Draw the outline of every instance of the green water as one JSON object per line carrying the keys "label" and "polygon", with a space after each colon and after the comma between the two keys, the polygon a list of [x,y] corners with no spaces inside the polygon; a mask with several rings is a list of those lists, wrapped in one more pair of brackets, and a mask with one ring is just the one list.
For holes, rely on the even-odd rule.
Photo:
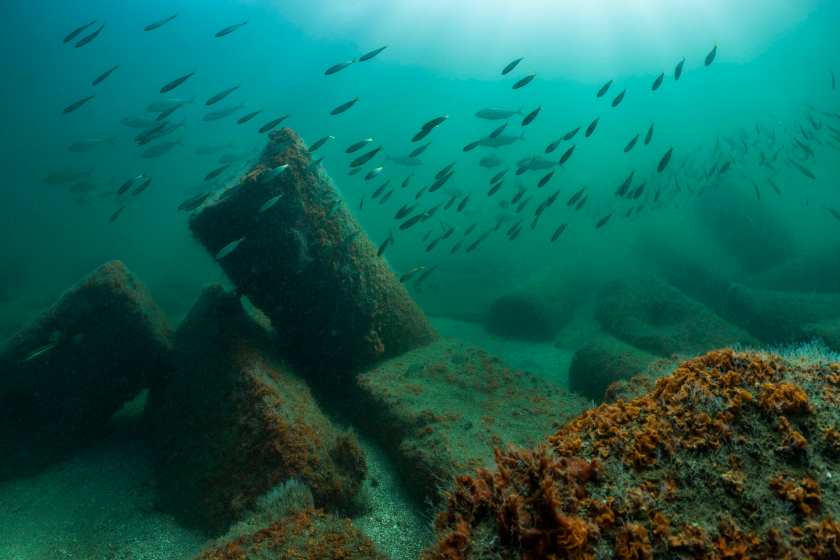
{"label": "green water", "polygon": [[[838,292],[836,253],[840,236],[840,96],[832,80],[840,74],[840,5],[830,1],[669,2],[665,0],[573,2],[562,7],[546,0],[470,2],[288,0],[131,2],[8,1],[0,43],[2,57],[0,187],[0,336],[6,338],[34,317],[80,277],[108,259],[122,259],[177,325],[206,283],[226,281],[219,267],[188,231],[189,214],[175,209],[187,198],[232,184],[255,163],[268,138],[257,129],[279,115],[310,144],[327,135],[334,137],[315,153],[375,245],[395,235],[384,257],[398,276],[415,267],[436,268],[422,284],[407,287],[445,334],[458,334],[564,385],[573,353],[599,331],[591,313],[605,285],[695,264],[721,283],[768,287],[802,295]],[[479,325],[495,298],[515,291],[535,296],[564,327],[553,344],[525,345],[488,336]],[[139,147],[133,138],[141,131],[120,124],[125,117],[156,118],[146,106],[171,97],[192,100],[172,113],[171,122],[184,124],[168,137]],[[489,106],[517,110],[503,133],[524,138],[502,148],[463,149],[505,122],[477,118],[474,113]],[[350,175],[348,146],[370,136],[383,151],[357,175]],[[433,218],[403,232],[394,214],[404,204],[417,204],[416,212],[438,208]],[[563,166],[517,174],[518,161],[538,156],[555,162],[574,144],[575,152]],[[811,258],[822,264],[781,282],[773,271]],[[153,180],[143,193],[116,194],[121,184],[140,173]],[[387,44],[387,49],[327,77],[326,68]],[[439,191],[419,193],[450,162],[455,173]],[[181,143],[159,158],[143,158],[143,150],[173,139]],[[448,118],[420,142],[410,140],[424,123],[444,114]],[[388,159],[405,155],[429,141],[415,168]],[[615,191],[633,171],[631,191],[647,183],[636,199],[616,196]],[[707,296],[702,302],[736,323],[738,312]],[[113,140],[85,153],[68,147],[85,138]],[[221,120],[205,121],[208,111],[242,103],[243,107]],[[169,94],[158,92],[164,84],[191,71],[195,74]],[[46,177],[57,172],[82,173],[83,177],[52,185]],[[218,178],[204,180],[224,155],[233,160]],[[208,109],[206,99],[234,85],[239,89]],[[579,126],[582,130],[547,155],[546,146]],[[508,169],[499,192],[489,195],[491,176]],[[98,22],[65,44],[62,38],[91,19]],[[86,46],[73,46],[103,22],[104,30]],[[566,201],[583,188],[587,203],[580,210]],[[358,103],[335,117],[329,110],[357,96]],[[177,12],[177,18],[150,32],[143,27]],[[66,115],[61,110],[89,94],[96,97]],[[556,193],[556,199],[532,226],[539,205]],[[213,34],[243,20],[248,24],[221,38]],[[115,64],[120,67],[95,87],[90,82]],[[505,77],[500,70],[519,56],[525,58]],[[519,90],[511,86],[529,73],[537,77]],[[669,148],[674,154],[662,173],[656,168]],[[532,123],[522,127],[523,114],[542,108]],[[502,161],[491,169],[479,164],[488,155]],[[256,109],[263,112],[243,125],[237,119]],[[590,138],[583,131],[596,117],[601,120]],[[642,137],[628,154],[623,148],[637,133]],[[465,251],[482,233],[488,237],[472,252]],[[614,82],[602,99],[595,94],[609,79]],[[365,173],[381,164],[378,177],[365,181]],[[684,58],[683,74],[676,82],[673,69]],[[649,146],[642,141],[652,123],[655,131]],[[624,89],[627,96],[614,108],[610,102]],[[655,92],[651,85],[661,72],[665,80]],[[378,200],[371,195],[389,180]],[[453,227],[453,235],[429,246]],[[537,183],[553,169],[545,187]],[[714,46],[714,61],[704,62]]]}

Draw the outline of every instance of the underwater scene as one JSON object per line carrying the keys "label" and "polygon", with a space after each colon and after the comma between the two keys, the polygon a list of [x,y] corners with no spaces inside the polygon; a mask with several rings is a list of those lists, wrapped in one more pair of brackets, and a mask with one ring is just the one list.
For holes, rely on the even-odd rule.
{"label": "underwater scene", "polygon": [[353,0],[37,0],[4,2],[0,223],[0,560],[187,560],[840,559],[840,3],[830,0]]}

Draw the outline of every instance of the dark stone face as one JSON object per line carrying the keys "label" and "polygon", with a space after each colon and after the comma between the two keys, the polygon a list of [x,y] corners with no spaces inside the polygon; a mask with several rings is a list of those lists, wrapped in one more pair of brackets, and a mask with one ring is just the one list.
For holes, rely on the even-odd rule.
{"label": "dark stone face", "polygon": [[549,341],[553,339],[556,332],[556,326],[545,305],[539,298],[526,294],[510,294],[498,298],[491,306],[485,320],[485,326],[492,333],[506,338],[523,340],[542,341]]}

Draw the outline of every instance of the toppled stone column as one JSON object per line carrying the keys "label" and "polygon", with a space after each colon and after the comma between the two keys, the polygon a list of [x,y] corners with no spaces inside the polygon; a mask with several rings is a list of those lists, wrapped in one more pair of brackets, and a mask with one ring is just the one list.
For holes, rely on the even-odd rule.
{"label": "toppled stone column", "polygon": [[163,313],[154,302],[142,284],[135,279],[122,262],[112,261],[101,266],[62,295],[60,299],[32,323],[12,337],[0,354],[0,477],[26,474],[70,452],[96,435],[118,409],[171,367],[170,329]]}
{"label": "toppled stone column", "polygon": [[425,316],[393,274],[342,201],[329,177],[312,161],[302,140],[288,128],[272,134],[260,161],[241,181],[192,216],[190,226],[194,234],[217,260],[241,293],[245,295],[272,320],[288,359],[300,367],[325,371],[355,371],[383,358],[391,357],[429,343],[436,336]]}
{"label": "toppled stone column", "polygon": [[366,461],[354,435],[334,426],[322,412],[306,384],[273,355],[270,333],[245,313],[236,294],[226,293],[219,285],[206,289],[176,332],[174,348],[175,369],[171,376],[152,389],[146,409],[151,434],[162,507],[185,524],[218,535],[249,512],[258,497],[277,485],[294,478],[308,486],[318,507],[333,511],[350,506],[366,474]]}

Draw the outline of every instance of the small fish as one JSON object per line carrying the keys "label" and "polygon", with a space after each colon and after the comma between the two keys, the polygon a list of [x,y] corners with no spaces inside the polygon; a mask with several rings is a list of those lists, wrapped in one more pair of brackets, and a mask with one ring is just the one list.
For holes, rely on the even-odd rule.
{"label": "small fish", "polygon": [[[364,147],[375,140],[371,136],[370,138],[366,138],[354,143],[348,147],[345,151],[346,155],[355,152]],[[415,155],[412,151],[411,157],[415,157]]]}
{"label": "small fish", "polygon": [[172,98],[151,102],[146,108],[146,112],[159,113],[169,110],[175,106],[179,106],[195,102],[195,96],[190,98]]}
{"label": "small fish", "polygon": [[435,177],[436,179],[440,179],[449,174],[450,172],[453,168],[455,164],[455,162],[451,162],[453,163],[448,164],[435,173]]}
{"label": "small fish", "polygon": [[27,355],[20,363],[25,363],[36,359],[46,354],[58,346],[58,341],[52,342],[38,348]]}
{"label": "small fish", "polygon": [[457,199],[457,195],[456,194],[452,194],[450,198],[444,206],[444,208],[443,208],[445,211],[450,209],[454,204]]}
{"label": "small fish", "polygon": [[358,97],[354,97],[354,98],[337,106],[331,110],[329,114],[334,116],[343,113],[348,110],[352,107],[357,103],[359,99]]}
{"label": "small fish", "polygon": [[350,167],[359,167],[370,161],[379,151],[383,148],[380,146],[358,157],[351,162]]}
{"label": "small fish", "polygon": [[623,100],[625,96],[626,92],[626,89],[620,92],[613,100],[611,104],[613,108],[617,107]]}
{"label": "small fish", "polygon": [[519,58],[515,59],[508,63],[501,71],[501,75],[506,75],[513,71],[522,60],[524,60],[524,56]]}
{"label": "small fish", "polygon": [[219,176],[230,167],[230,164],[225,164],[211,171],[205,176],[204,181],[209,181]]}
{"label": "small fish", "polygon": [[627,192],[632,183],[636,171],[632,171],[628,176],[622,183],[616,191],[615,196],[623,197]]}
{"label": "small fish", "polygon": [[471,195],[467,193],[463,198],[457,207],[457,212],[462,212],[466,207],[469,201]]}
{"label": "small fish", "polygon": [[94,95],[89,95],[91,96],[84,97],[72,103],[64,108],[62,112],[64,114],[68,114],[74,112],[87,103],[95,97]]}
{"label": "small fish", "polygon": [[487,137],[480,140],[479,144],[486,147],[497,148],[513,144],[513,143],[524,140],[524,133],[519,136],[517,136],[502,134],[494,138]]}
{"label": "small fish", "polygon": [[832,70],[831,73],[831,80],[832,90],[836,90],[836,79],[835,74]]}
{"label": "small fish", "polygon": [[181,140],[174,140],[176,141],[163,142],[152,146],[141,153],[141,157],[146,159],[159,157],[170,151],[175,147],[181,144]]}
{"label": "small fish", "polygon": [[598,98],[602,98],[608,91],[613,83],[613,80],[609,80],[609,81],[602,85],[602,87],[600,88],[596,94],[597,99]]}
{"label": "small fish", "polygon": [[262,112],[262,109],[260,109],[244,115],[237,120],[237,124],[243,124],[251,120]]}
{"label": "small fish", "polygon": [[[431,144],[431,142],[427,142],[411,151],[409,155],[410,158],[416,158],[422,154]],[[367,141],[372,141],[373,139],[371,138]]]}
{"label": "small fish", "polygon": [[283,196],[282,192],[279,194],[274,196],[270,198],[264,203],[260,207],[258,210],[258,213],[264,213],[277,204],[277,203]]}
{"label": "small fish", "polygon": [[161,20],[159,20],[149,24],[144,27],[144,31],[149,32],[157,29],[170,22],[178,16],[178,12],[174,14]]}
{"label": "small fish", "polygon": [[663,71],[656,79],[655,79],[651,87],[652,91],[657,91],[661,86],[664,80],[665,75]]}
{"label": "small fish", "polygon": [[[523,119],[521,125],[523,127],[528,125],[535,120],[535,119],[539,114],[541,110],[541,105],[534,110],[527,114]],[[500,130],[499,134],[502,132]],[[495,137],[494,135],[490,137]],[[495,135],[498,136],[498,134]]]}
{"label": "small fish", "polygon": [[714,61],[716,57],[718,47],[716,44],[710,52],[709,52],[705,58],[705,66],[707,67],[711,65]]}
{"label": "small fish", "polygon": [[237,30],[248,23],[247,21],[242,21],[244,22],[237,23],[226,27],[215,33],[215,37],[219,38],[227,35]]}
{"label": "small fish", "polygon": [[91,83],[92,86],[96,86],[102,82],[106,79],[115,71],[121,66],[119,65],[115,65],[105,71],[93,80]]}
{"label": "small fish", "polygon": [[598,117],[591,122],[587,128],[585,132],[585,137],[587,138],[591,136],[595,131],[598,125],[600,118]]}
{"label": "small fish", "polygon": [[609,221],[612,216],[612,212],[602,218],[597,222],[595,227],[596,229],[600,229],[606,225]]}
{"label": "small fish", "polygon": [[404,283],[410,280],[419,272],[425,269],[425,266],[416,266],[411,269],[402,275],[399,279],[400,283]]}
{"label": "small fish", "polygon": [[563,140],[559,139],[554,141],[547,145],[544,151],[546,154],[553,153],[557,148]]}
{"label": "small fish", "polygon": [[518,188],[518,192],[517,193],[511,200],[511,204],[517,204],[522,198],[527,191],[528,190],[520,185]]}
{"label": "small fish", "polygon": [[479,161],[479,166],[489,169],[494,168],[504,163],[502,159],[495,155],[491,155],[482,157]]}
{"label": "small fish", "polygon": [[68,43],[74,39],[85,30],[96,22],[96,19],[77,28],[72,31],[64,38],[63,43]]}
{"label": "small fish", "polygon": [[279,117],[269,121],[259,128],[258,133],[264,133],[270,131],[282,122],[287,119],[289,115],[283,115]]}
{"label": "small fish", "polygon": [[564,223],[557,227],[557,228],[554,232],[551,237],[551,242],[554,242],[563,234],[567,227],[567,223]]}
{"label": "small fish", "polygon": [[150,185],[152,181],[151,177],[147,177],[144,182],[139,185],[131,192],[132,196],[137,196],[146,190]]}
{"label": "small fish", "polygon": [[667,167],[670,161],[672,156],[673,148],[669,148],[669,150],[662,156],[656,170],[660,173],[664,171]]}
{"label": "small fish", "polygon": [[329,135],[324,137],[323,137],[318,140],[311,145],[308,149],[309,153],[313,153],[324,145],[329,141],[334,139],[334,136]]}
{"label": "small fish", "polygon": [[675,81],[679,81],[683,72],[684,65],[685,61],[684,57],[676,66],[674,72],[674,79]]}
{"label": "small fish", "polygon": [[409,229],[421,221],[425,217],[425,213],[420,213],[415,215],[410,218],[402,223],[399,227],[400,230],[405,230]]}
{"label": "small fish", "polygon": [[624,149],[624,153],[627,153],[631,151],[636,145],[641,135],[637,133],[626,145]]}
{"label": "small fish", "polygon": [[653,138],[654,132],[654,124],[652,123],[649,128],[645,136],[644,141],[644,145],[647,146],[650,144]]}
{"label": "small fish", "polygon": [[246,238],[242,237],[227,244],[218,251],[214,257],[217,261],[222,259],[226,257],[232,253],[244,242]]}
{"label": "small fish", "polygon": [[491,231],[487,231],[476,239],[472,244],[467,247],[466,252],[471,252],[475,250],[480,244],[482,242],[490,235]]}
{"label": "small fish", "polygon": [[233,92],[239,89],[241,87],[238,85],[231,87],[216,94],[210,97],[205,103],[206,106],[210,106],[214,104],[223,99]]}
{"label": "small fish", "polygon": [[417,205],[404,204],[395,214],[394,219],[399,220],[403,219],[410,214],[415,210]]}
{"label": "small fish", "polygon": [[207,192],[206,193],[202,193],[189,198],[181,203],[177,208],[178,211],[191,211],[201,206],[211,193]]}
{"label": "small fish", "polygon": [[438,265],[434,265],[427,268],[417,279],[414,284],[415,288],[421,286],[428,277],[437,269]]}
{"label": "small fish", "polygon": [[113,213],[110,217],[108,223],[112,223],[116,221],[124,210],[126,206],[122,206]]}
{"label": "small fish", "polygon": [[444,115],[442,116],[436,117],[428,121],[421,126],[421,130],[431,130],[435,128],[440,125],[448,119],[448,115]]}
{"label": "small fish", "polygon": [[118,196],[123,194],[132,188],[136,183],[144,178],[144,174],[140,174],[127,180],[118,188],[117,193]]}
{"label": "small fish", "polygon": [[474,222],[474,223],[467,227],[467,228],[464,232],[464,237],[466,237],[470,235],[475,229],[477,225],[477,222]]}
{"label": "small fish", "polygon": [[837,220],[840,221],[840,213],[839,211],[833,208],[827,208],[828,212]]}
{"label": "small fish", "polygon": [[422,129],[416,133],[412,138],[411,142],[416,142],[421,140],[425,138],[431,131],[433,129]]}
{"label": "small fish", "polygon": [[477,140],[469,143],[465,145],[462,149],[463,152],[469,152],[471,151],[480,145],[481,145],[481,140]]}
{"label": "small fish", "polygon": [[202,120],[207,121],[215,121],[220,120],[227,117],[240,110],[244,107],[244,103],[240,103],[239,105],[231,105],[206,113],[202,118]]}
{"label": "small fish", "polygon": [[377,166],[368,172],[365,176],[365,180],[368,181],[373,179],[379,175],[384,169],[384,167],[382,166]]}
{"label": "small fish", "polygon": [[351,61],[346,61],[335,64],[331,66],[325,70],[324,75],[331,75],[336,73],[352,65],[356,61],[350,60]]}
{"label": "small fish", "polygon": [[582,188],[574,194],[570,198],[567,202],[567,206],[571,206],[578,202],[583,194],[585,190],[585,186],[584,188]]}
{"label": "small fish", "polygon": [[488,197],[490,197],[497,193],[501,188],[504,184],[504,181],[500,181],[496,183],[489,189],[489,190],[487,194]]}
{"label": "small fish", "polygon": [[505,129],[508,125],[508,122],[505,122],[505,123],[495,129],[489,134],[488,138],[495,138],[501,134]]}
{"label": "small fish", "polygon": [[796,162],[797,161],[790,160],[790,163],[802,174],[812,180],[816,180],[817,179],[815,175],[811,170],[804,166]]}
{"label": "small fish", "polygon": [[474,116],[487,120],[505,120],[517,115],[523,115],[521,109],[517,110],[511,110],[496,108],[486,108],[478,111]]}
{"label": "small fish", "polygon": [[576,145],[573,145],[565,151],[562,155],[558,163],[561,166],[565,164],[573,154],[576,148]]}
{"label": "small fish", "polygon": [[166,93],[173,90],[182,84],[196,73],[194,72],[190,72],[171,81],[160,88],[160,93]]}
{"label": "small fish", "polygon": [[516,90],[526,86],[536,77],[536,74],[531,74],[522,78],[516,82],[512,85],[512,89]]}
{"label": "small fish", "polygon": [[266,171],[260,175],[259,180],[260,184],[264,184],[270,182],[274,180],[289,168],[289,164],[282,164],[277,166],[272,169]]}
{"label": "small fish", "polygon": [[406,176],[406,178],[402,181],[401,185],[401,188],[404,189],[408,187],[413,176],[413,173]]}
{"label": "small fish", "polygon": [[387,48],[387,45],[373,50],[366,53],[362,55],[358,58],[358,61],[361,62],[367,61],[375,57]]}
{"label": "small fish", "polygon": [[75,48],[80,48],[85,46],[91,42],[101,33],[105,26],[104,22],[95,31],[79,40],[75,45]]}
{"label": "small fish", "polygon": [[554,175],[555,171],[551,171],[541,178],[537,185],[538,189],[543,187],[551,180]]}
{"label": "small fish", "polygon": [[394,241],[393,232],[389,232],[389,234],[383,242],[379,247],[377,251],[377,256],[381,257],[389,246],[393,244]]}
{"label": "small fish", "polygon": [[574,138],[579,131],[581,127],[577,127],[577,128],[571,130],[564,135],[563,138],[564,141],[568,141]]}

